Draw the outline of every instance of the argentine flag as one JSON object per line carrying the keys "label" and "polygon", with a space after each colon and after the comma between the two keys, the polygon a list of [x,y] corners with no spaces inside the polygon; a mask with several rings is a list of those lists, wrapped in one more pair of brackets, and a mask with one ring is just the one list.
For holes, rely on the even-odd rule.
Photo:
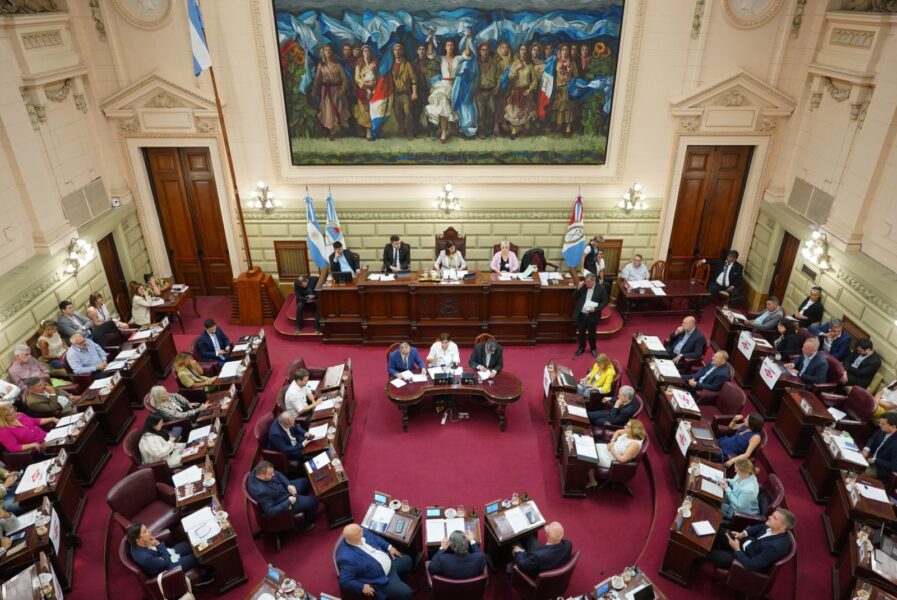
{"label": "argentine flag", "polygon": [[187,6],[189,29],[193,59],[194,73],[197,77],[205,70],[211,67],[212,65],[207,43],[205,38],[204,27],[200,10],[196,0],[187,0]]}
{"label": "argentine flag", "polygon": [[585,246],[582,196],[577,196],[571,215],[567,231],[565,235],[562,253],[567,266],[576,270],[581,263]]}
{"label": "argentine flag", "polygon": [[325,240],[314,211],[312,198],[306,195],[307,221],[307,240],[308,250],[312,258],[320,270],[329,265],[328,253],[326,249]]}
{"label": "argentine flag", "polygon": [[343,236],[340,225],[339,220],[335,211],[334,201],[332,195],[328,194],[326,201],[327,211],[327,217],[325,229],[327,247],[332,247],[333,243],[338,241],[345,244],[343,241]]}

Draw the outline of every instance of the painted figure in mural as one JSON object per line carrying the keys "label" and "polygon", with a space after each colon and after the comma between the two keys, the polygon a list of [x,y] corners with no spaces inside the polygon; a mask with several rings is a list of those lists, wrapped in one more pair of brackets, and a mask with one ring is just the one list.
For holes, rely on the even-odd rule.
{"label": "painted figure in mural", "polygon": [[516,139],[520,132],[528,131],[530,124],[535,118],[535,93],[538,83],[532,63],[529,50],[525,43],[518,48],[517,54],[510,67],[508,78],[512,87],[505,108],[505,118],[511,126],[511,140]]}
{"label": "painted figure in mural", "polygon": [[402,45],[397,43],[392,48],[394,60],[391,72],[394,87],[393,110],[393,115],[398,123],[399,131],[405,135],[409,141],[414,139],[414,129],[412,104],[418,100],[418,89],[417,76],[414,68],[405,58],[405,49]]}
{"label": "painted figure in mural", "polygon": [[577,77],[578,73],[577,65],[570,55],[570,45],[561,43],[555,70],[555,87],[552,105],[555,127],[555,131],[559,131],[563,128],[563,137],[571,137],[574,115],[575,102],[569,98],[567,86],[573,78]]}
{"label": "painted figure in mural", "polygon": [[[424,109],[427,103],[430,91],[430,81],[439,71],[439,64],[435,55],[435,47],[431,44],[418,46],[416,50],[416,58],[414,63],[414,67],[418,85],[418,97],[413,105],[415,127],[419,126],[426,127],[428,123]],[[435,140],[435,134],[436,128],[432,127],[432,136]]]}
{"label": "painted figure in mural", "polygon": [[348,81],[342,65],[336,60],[333,45],[324,45],[321,61],[317,69],[312,85],[312,96],[317,97],[319,104],[317,118],[322,127],[326,130],[328,139],[333,142],[337,130],[348,127],[349,113],[345,96],[349,86]]}
{"label": "painted figure in mural", "polygon": [[470,45],[471,34],[469,30],[466,37],[467,46],[463,55],[458,55],[455,40],[447,40],[445,44],[445,53],[440,59],[440,70],[442,79],[432,86],[425,110],[429,121],[434,124],[438,124],[440,129],[440,140],[443,144],[447,141],[449,123],[457,123],[458,117],[452,107],[452,92],[457,71],[462,61],[472,56]]}
{"label": "painted figure in mural", "polygon": [[[503,89],[499,91],[497,98],[496,123],[494,132],[496,136],[502,133],[507,134],[510,130],[510,125],[504,117],[504,107],[507,103],[508,95],[507,90]],[[498,46],[495,58],[502,72],[502,77],[509,68],[514,59],[514,56],[510,44],[506,41],[501,41]]]}
{"label": "painted figure in mural", "polygon": [[376,87],[378,76],[378,65],[370,45],[366,44],[361,47],[361,59],[356,65],[354,78],[356,86],[356,95],[357,99],[354,111],[355,121],[363,131],[363,137],[372,140],[371,127],[370,101]]}
{"label": "painted figure in mural", "polygon": [[478,116],[478,127],[477,136],[481,139],[485,139],[491,131],[498,136],[498,125],[496,119],[496,98],[499,92],[503,69],[499,63],[493,56],[488,42],[483,42],[478,48],[479,83],[475,97]]}

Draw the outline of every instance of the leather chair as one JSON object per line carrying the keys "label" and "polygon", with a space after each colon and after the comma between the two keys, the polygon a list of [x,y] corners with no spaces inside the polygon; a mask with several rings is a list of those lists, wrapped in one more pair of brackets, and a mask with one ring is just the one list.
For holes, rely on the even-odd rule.
{"label": "leather chair", "polygon": [[277,553],[281,551],[281,533],[293,531],[297,525],[305,521],[305,513],[294,514],[290,509],[273,516],[266,516],[257,502],[250,494],[248,490],[248,478],[254,476],[252,470],[243,477],[242,488],[246,503],[245,512],[250,515],[250,510],[259,529],[254,530],[252,526],[252,517],[249,517],[249,525],[253,538],[257,538],[264,534],[273,535]]}
{"label": "leather chair", "polygon": [[151,469],[138,469],[114,485],[107,494],[106,500],[112,510],[115,521],[125,530],[135,521],[143,522],[152,532],[160,531],[179,524],[180,511],[175,507],[175,490],[169,485],[157,481]]}
{"label": "leather chair", "polygon": [[496,338],[492,334],[483,332],[477,335],[474,341],[474,347],[482,343],[489,341],[496,341]]}
{"label": "leather chair", "polygon": [[[683,356],[681,362],[676,366],[679,372],[684,375],[693,373],[706,366],[703,358],[706,353],[708,345],[705,337],[700,356],[696,358],[687,358]],[[672,334],[663,341],[664,347],[671,347],[671,342]]]}
{"label": "leather chair", "polygon": [[[519,258],[521,257],[518,245],[509,242],[509,250],[515,254]],[[493,245],[493,255],[501,251],[501,244],[499,243]]]}
{"label": "leather chair", "polygon": [[124,293],[120,292],[114,297],[114,302],[121,321],[131,323],[131,310],[130,303],[127,296]]}
{"label": "leather chair", "polygon": [[766,573],[749,571],[736,559],[728,569],[715,568],[715,579],[741,595],[751,598],[764,598],[772,588],[783,567],[793,560],[796,553],[796,542],[792,532],[788,532],[790,543],[789,552],[781,559],[772,565]]}
{"label": "leather chair", "polygon": [[[715,391],[711,390],[697,390],[694,395],[696,403],[700,405],[710,405],[715,403],[723,388],[721,386],[720,390]],[[731,382],[734,378],[734,370],[731,365],[732,364],[727,363],[728,375],[728,381],[723,384]],[[724,414],[734,414],[741,411],[740,409],[729,412],[721,411]]]}
{"label": "leather chair", "polygon": [[464,579],[451,579],[429,573],[429,561],[425,562],[425,568],[430,600],[456,600],[460,598],[467,600],[482,600],[488,583],[488,566],[484,567],[483,572],[475,577]]}
{"label": "leather chair", "polygon": [[276,418],[286,409],[285,400],[285,395],[288,389],[289,389],[289,385],[285,385],[278,389],[275,398],[275,402],[272,411],[273,416]]}
{"label": "leather chair", "polygon": [[209,399],[204,388],[193,388],[179,387],[177,393],[185,397],[189,402],[203,404]]}
{"label": "leather chair", "polygon": [[[530,255],[529,264],[534,266],[539,272],[548,272],[548,267],[552,267],[557,272],[559,269],[558,265],[545,259],[544,251],[540,248],[533,248]],[[523,256],[518,255],[518,257],[521,261],[521,268],[523,265]]]}
{"label": "leather chair", "polygon": [[601,410],[604,408],[603,399],[605,397],[615,401],[618,395],[622,377],[622,368],[619,362],[614,359],[610,359],[615,371],[615,376],[612,382],[610,390],[606,396],[601,394],[598,390],[591,390],[587,399],[587,410]]}
{"label": "leather chair", "polygon": [[172,485],[171,472],[166,461],[162,460],[151,463],[144,464],[142,460],[142,455],[139,449],[139,442],[142,435],[142,430],[137,428],[133,428],[125,436],[122,443],[122,448],[130,463],[128,474],[141,469],[150,470],[157,481]]}
{"label": "leather chair", "polygon": [[[342,600],[369,600],[369,597],[365,596],[362,594],[358,594],[344,588],[340,585],[339,587]],[[342,541],[342,536],[338,536],[334,545],[332,552],[332,562],[338,580],[340,573],[336,557],[337,555],[337,551]]]}
{"label": "leather chair", "polygon": [[[194,590],[198,589],[201,576],[198,569],[192,569],[185,574],[180,566],[162,573],[162,585],[165,590],[165,595],[161,591],[157,582],[157,577],[147,577],[140,568],[131,558],[127,537],[122,537],[119,548],[119,557],[124,567],[136,577],[141,587],[143,598],[149,598],[153,600],[164,600],[182,597],[188,590],[186,579],[190,579],[190,584]],[[153,534],[160,541],[168,543],[172,533],[168,530]]]}
{"label": "leather chair", "polygon": [[466,260],[466,236],[461,236],[457,230],[450,226],[440,235],[435,236],[435,248],[434,259],[438,256],[440,252],[444,250],[446,246],[446,242],[450,240],[454,243],[456,249]]}
{"label": "leather chair", "polygon": [[764,523],[770,514],[782,506],[785,495],[784,487],[779,477],[771,472],[760,486],[758,497],[759,515],[751,515],[746,513],[736,512],[729,521],[728,529],[735,531],[740,531],[749,526]]}
{"label": "leather chair", "polygon": [[653,264],[649,272],[649,276],[650,280],[658,280],[662,281],[665,279],[666,269],[667,265],[665,261],[660,260],[653,263]]}
{"label": "leather chair", "polygon": [[269,431],[275,421],[274,415],[264,415],[256,423],[253,429],[253,433],[258,445],[257,456],[271,463],[277,471],[289,477],[301,476],[305,476],[303,465],[298,461],[289,460],[286,454],[267,447],[267,439]]}
{"label": "leather chair", "polygon": [[89,374],[75,374],[71,368],[67,360],[67,353],[62,355],[61,360],[63,367],[68,374],[69,378],[76,387],[75,395],[80,395],[90,386],[93,380]]}
{"label": "leather chair", "polygon": [[326,372],[326,368],[307,367],[304,360],[302,357],[295,359],[288,365],[283,385],[287,385],[293,381],[293,374],[299,369],[307,369],[310,373],[310,380],[321,380]]}
{"label": "leather chair", "polygon": [[877,408],[874,396],[865,389],[854,385],[846,396],[832,393],[823,393],[819,396],[827,406],[834,407],[846,413],[846,416],[837,423],[838,429],[849,432],[859,444],[866,441],[873,432],[870,423],[870,418]]}
{"label": "leather chair", "polygon": [[23,471],[31,464],[52,457],[34,449],[17,452],[2,451],[2,461],[4,465],[8,470]]}
{"label": "leather chair", "polygon": [[[164,420],[163,424],[164,428],[170,430],[175,427],[181,427],[183,431],[182,436],[184,440],[191,429],[191,427],[193,420],[188,417],[180,419]],[[148,392],[143,399],[143,405],[149,414],[156,414],[157,412],[151,401],[151,394]]]}
{"label": "leather chair", "polygon": [[811,390],[818,394],[825,392],[833,392],[840,386],[841,378],[845,371],[842,362],[827,352],[821,352],[828,364],[828,366],[825,383],[815,384],[810,387]]}
{"label": "leather chair", "polygon": [[718,392],[711,392],[715,396],[711,403],[707,403],[705,398],[700,396],[701,393],[709,390],[700,390],[698,393],[700,399],[698,402],[702,415],[706,418],[711,420],[717,415],[731,415],[740,413],[747,401],[747,397],[743,389],[732,381],[725,381]]}
{"label": "leather chair", "polygon": [[[600,466],[596,466],[596,479],[600,481],[597,491],[607,486],[612,488],[617,487],[621,487],[631,498],[633,494],[627,483],[635,477],[639,466],[647,452],[649,444],[649,438],[646,436],[642,442],[640,450],[634,459],[627,463],[621,463],[614,460],[609,468],[605,468]],[[603,439],[607,443],[613,435],[609,432],[605,432]]]}
{"label": "leather chair", "polygon": [[[605,435],[611,435],[616,431],[624,427],[624,425],[603,424],[605,425],[596,425],[592,426],[593,437],[603,439]],[[637,402],[638,408],[631,418],[638,419],[644,410],[644,402],[640,395],[636,393],[633,398],[633,402]]]}
{"label": "leather chair", "polygon": [[541,572],[533,578],[522,572],[516,564],[512,567],[511,578],[511,587],[522,598],[526,600],[547,600],[566,596],[566,591],[580,554],[577,550],[565,564],[558,568]]}
{"label": "leather chair", "polygon": [[[718,438],[730,435],[734,433],[728,426],[734,416],[732,413],[728,415],[718,415],[711,420],[711,428],[716,438]],[[768,441],[768,435],[766,430],[764,427],[759,433],[761,440],[754,452],[758,452],[764,448]]]}
{"label": "leather chair", "polygon": [[220,370],[220,361],[203,361],[199,359],[198,344],[198,335],[192,342],[190,352],[201,368],[204,375],[208,376],[217,375]]}

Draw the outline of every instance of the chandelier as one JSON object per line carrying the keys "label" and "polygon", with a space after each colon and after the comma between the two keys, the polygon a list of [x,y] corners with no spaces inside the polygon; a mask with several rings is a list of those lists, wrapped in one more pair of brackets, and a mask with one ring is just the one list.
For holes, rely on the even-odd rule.
{"label": "chandelier", "polygon": [[434,207],[445,212],[446,214],[450,214],[461,209],[462,207],[459,200],[453,193],[453,186],[447,182],[443,187],[443,190],[438,194],[436,199],[433,203]]}
{"label": "chandelier", "polygon": [[267,213],[271,213],[273,209],[281,207],[280,203],[270,191],[270,189],[266,183],[261,180],[257,182],[256,187],[251,194],[252,198],[248,203],[249,207],[254,209],[263,210]]}
{"label": "chandelier", "polygon": [[811,225],[811,239],[805,241],[802,251],[802,256],[807,260],[823,270],[828,270],[832,264],[828,252],[827,235],[816,225]]}
{"label": "chandelier", "polygon": [[647,208],[647,204],[643,200],[643,194],[641,184],[635,182],[624,195],[622,199],[617,206],[628,214],[634,210],[639,211]]}
{"label": "chandelier", "polygon": [[96,255],[95,248],[84,240],[79,238],[72,238],[67,249],[67,256],[64,261],[64,273],[74,275],[92,260]]}

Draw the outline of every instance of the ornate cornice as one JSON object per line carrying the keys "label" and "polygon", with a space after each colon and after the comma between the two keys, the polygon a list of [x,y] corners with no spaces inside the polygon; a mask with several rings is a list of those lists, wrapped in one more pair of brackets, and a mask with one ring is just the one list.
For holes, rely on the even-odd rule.
{"label": "ornate cornice", "polygon": [[[555,220],[564,221],[569,219],[570,214],[569,210],[546,211],[462,211],[452,215],[453,220],[464,221],[524,221],[535,220],[540,221]],[[446,220],[445,213],[437,211],[349,211],[341,210],[339,214],[340,222],[359,221],[434,221],[441,222]],[[616,209],[587,211],[583,214],[585,222],[612,220],[645,221],[660,221],[660,210],[646,210],[629,213]],[[244,220],[249,221],[285,221],[306,222],[306,210],[292,210],[276,209],[270,213],[244,209]],[[325,214],[320,213],[319,221]]]}
{"label": "ornate cornice", "polygon": [[865,301],[879,309],[891,318],[897,318],[897,307],[886,300],[886,296],[876,290],[866,287],[865,283],[857,278],[850,272],[838,267],[834,271],[828,273],[849,287],[862,297]]}
{"label": "ornate cornice", "polygon": [[58,284],[61,278],[59,272],[55,272],[43,279],[17,297],[0,311],[0,323],[6,322],[22,310],[47,291]]}

